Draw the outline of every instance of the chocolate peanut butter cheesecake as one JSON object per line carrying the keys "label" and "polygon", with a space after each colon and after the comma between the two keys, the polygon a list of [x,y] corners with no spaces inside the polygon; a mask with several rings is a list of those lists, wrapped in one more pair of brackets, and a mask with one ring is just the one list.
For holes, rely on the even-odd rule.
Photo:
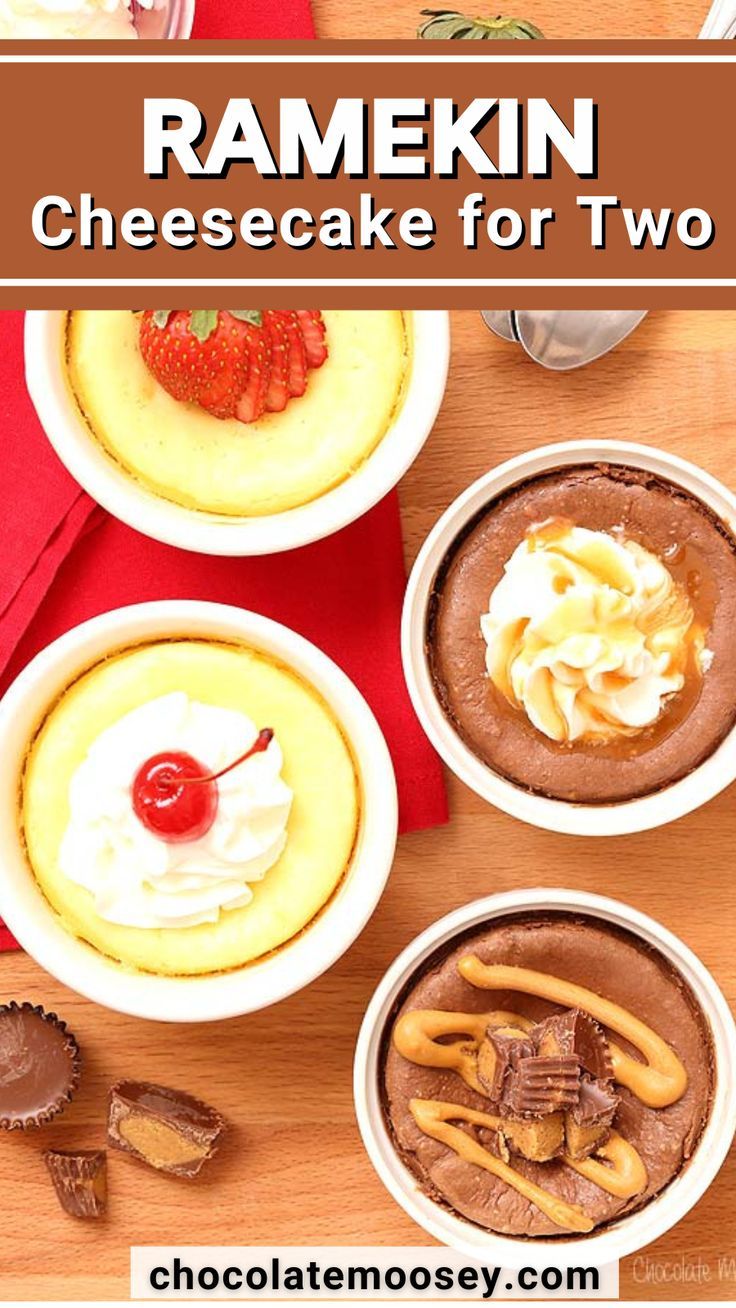
{"label": "chocolate peanut butter cheesecake", "polygon": [[553,913],[510,917],[470,932],[424,964],[409,984],[386,1034],[382,1069],[384,1110],[397,1151],[433,1200],[486,1230],[520,1237],[581,1236],[651,1202],[688,1164],[708,1117],[714,1082],[712,1042],[708,1023],[685,980],[664,957],[635,936],[592,918]]}
{"label": "chocolate peanut butter cheesecake", "polygon": [[486,507],[455,542],[438,573],[428,615],[427,646],[436,691],[443,708],[465,742],[491,769],[527,790],[556,799],[586,803],[622,802],[660,790],[691,772],[714,751],[736,721],[736,545],[723,524],[702,503],[678,487],[648,472],[623,466],[598,464],[560,469],[520,484]]}

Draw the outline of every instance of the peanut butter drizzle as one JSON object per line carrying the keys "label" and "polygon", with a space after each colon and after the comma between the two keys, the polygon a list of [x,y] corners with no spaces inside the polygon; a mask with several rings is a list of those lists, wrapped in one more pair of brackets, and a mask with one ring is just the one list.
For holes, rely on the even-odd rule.
{"label": "peanut butter drizzle", "polygon": [[[452,1121],[461,1121],[499,1131],[514,1142],[514,1120],[483,1113],[460,1105],[442,1101],[413,1099],[408,1106],[421,1132],[445,1144],[465,1161],[480,1167],[502,1179],[557,1224],[572,1230],[587,1232],[593,1229],[594,1223],[579,1205],[569,1204],[529,1180],[487,1150],[471,1136],[452,1125]],[[617,1133],[613,1131],[607,1142],[596,1151],[607,1161],[602,1163],[593,1158],[577,1162],[564,1153],[560,1160],[609,1194],[622,1199],[632,1198],[647,1186],[647,1171],[636,1149]]]}
{"label": "peanut butter drizzle", "polygon": [[[515,1014],[499,1010],[477,1014],[472,1014],[439,1010],[414,1010],[403,1015],[396,1024],[393,1035],[393,1042],[399,1053],[409,1061],[422,1066],[448,1069],[454,1071],[477,1093],[486,1094],[477,1076],[477,1051],[488,1027],[514,1030],[514,1034],[522,1034],[531,1028],[532,1022]],[[450,1035],[465,1036],[452,1044],[439,1044],[437,1039]]]}
{"label": "peanut butter drizzle", "polygon": [[458,969],[462,977],[477,988],[507,990],[533,995],[570,1008],[579,1008],[588,1013],[603,1025],[619,1034],[640,1051],[646,1061],[642,1063],[628,1055],[616,1044],[609,1042],[615,1080],[629,1089],[648,1107],[662,1108],[672,1104],[681,1098],[688,1084],[687,1072],[677,1055],[654,1031],[627,1010],[581,986],[544,973],[525,968],[500,964],[484,965],[475,955],[468,955],[459,960]]}
{"label": "peanut butter drizzle", "polygon": [[409,1107],[419,1129],[425,1134],[446,1145],[467,1163],[477,1166],[493,1174],[519,1193],[559,1227],[583,1233],[591,1232],[594,1224],[579,1206],[567,1203],[529,1180],[503,1161],[490,1153],[471,1136],[452,1124],[452,1120],[461,1121],[495,1130],[504,1129],[510,1136],[509,1123],[503,1119],[448,1102],[412,1099]]}
{"label": "peanut butter drizzle", "polygon": [[578,1162],[564,1154],[563,1161],[575,1171],[608,1193],[623,1199],[631,1198],[645,1189],[648,1180],[646,1168],[637,1150],[616,1132],[612,1131],[606,1142],[596,1147],[596,1154],[607,1161],[602,1163],[592,1156]]}

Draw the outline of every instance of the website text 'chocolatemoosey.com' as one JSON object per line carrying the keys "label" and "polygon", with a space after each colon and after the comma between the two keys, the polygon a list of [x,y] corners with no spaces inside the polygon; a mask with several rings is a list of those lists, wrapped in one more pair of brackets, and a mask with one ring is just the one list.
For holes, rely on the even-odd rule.
{"label": "website text 'chocolatemoosey.com'", "polygon": [[471,1261],[448,1249],[373,1247],[272,1248],[206,1247],[157,1248],[144,1246],[131,1249],[131,1295],[135,1298],[180,1298],[192,1297],[253,1299],[337,1296],[360,1299],[394,1298],[419,1298],[431,1301],[453,1298],[482,1300],[535,1297],[591,1299],[618,1295],[618,1266],[554,1265],[533,1264],[517,1270]]}

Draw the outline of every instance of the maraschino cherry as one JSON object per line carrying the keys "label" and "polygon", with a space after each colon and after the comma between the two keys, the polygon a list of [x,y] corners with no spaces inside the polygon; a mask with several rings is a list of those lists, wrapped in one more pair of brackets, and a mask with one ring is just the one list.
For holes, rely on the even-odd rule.
{"label": "maraschino cherry", "polygon": [[273,737],[273,729],[262,729],[250,749],[230,764],[214,773],[209,772],[203,764],[185,751],[165,751],[150,757],[138,770],[132,783],[132,797],[134,812],[144,826],[161,839],[169,843],[192,841],[202,838],[213,825],[218,809],[218,779],[254,755],[266,751]]}

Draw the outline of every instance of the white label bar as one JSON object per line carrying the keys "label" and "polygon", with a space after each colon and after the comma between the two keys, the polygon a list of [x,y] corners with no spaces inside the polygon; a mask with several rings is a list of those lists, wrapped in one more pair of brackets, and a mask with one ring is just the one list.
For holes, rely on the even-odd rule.
{"label": "white label bar", "polygon": [[617,1263],[601,1267],[586,1265],[584,1242],[577,1245],[572,1262],[539,1260],[530,1245],[528,1266],[514,1270],[467,1258],[446,1248],[357,1246],[289,1247],[188,1246],[166,1247],[147,1246],[131,1248],[131,1299],[183,1299],[203,1301],[211,1299],[266,1300],[399,1300],[418,1302],[563,1299],[567,1300],[618,1299],[619,1271]]}

